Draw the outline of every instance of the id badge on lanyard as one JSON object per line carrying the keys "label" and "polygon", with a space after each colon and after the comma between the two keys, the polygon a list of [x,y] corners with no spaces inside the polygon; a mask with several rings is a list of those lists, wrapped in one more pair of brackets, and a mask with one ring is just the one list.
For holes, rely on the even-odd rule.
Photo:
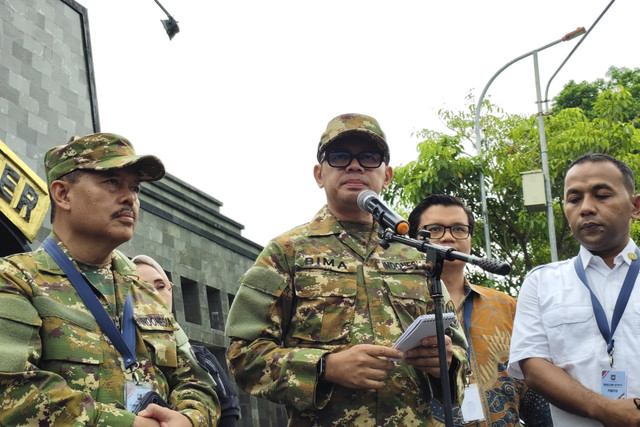
{"label": "id badge on lanyard", "polygon": [[475,421],[483,421],[485,420],[480,394],[477,383],[473,383],[465,386],[464,396],[461,408],[464,422],[467,423]]}
{"label": "id badge on lanyard", "polygon": [[133,373],[133,379],[125,381],[125,404],[127,411],[133,412],[133,410],[147,393],[153,390],[153,385],[149,382],[140,381],[139,378],[138,372],[134,370]]}
{"label": "id badge on lanyard", "polygon": [[[480,395],[480,391],[477,383],[469,383],[465,386],[464,395],[461,408],[464,423],[469,423],[475,421],[484,421],[485,419],[482,402]],[[468,343],[467,353],[469,364],[469,371],[467,374],[467,378],[471,377],[470,331],[470,321],[473,308],[473,299],[470,293],[465,300],[463,311],[463,322]]]}
{"label": "id badge on lanyard", "polygon": [[627,396],[627,392],[626,371],[611,371],[603,370],[601,377],[601,395],[614,400],[619,399],[625,399]]}

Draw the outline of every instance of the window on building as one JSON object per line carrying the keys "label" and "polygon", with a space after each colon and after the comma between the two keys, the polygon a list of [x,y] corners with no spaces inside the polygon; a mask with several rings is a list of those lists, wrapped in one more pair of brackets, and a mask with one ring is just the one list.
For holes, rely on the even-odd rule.
{"label": "window on building", "polygon": [[181,284],[183,300],[185,319],[188,322],[200,325],[202,325],[202,319],[200,307],[201,307],[199,293],[199,287],[197,282],[183,277],[181,277]]}
{"label": "window on building", "polygon": [[234,300],[235,296],[235,295],[229,293],[227,294],[229,309],[230,309]]}
{"label": "window on building", "polygon": [[[178,289],[175,285],[175,283],[172,278],[171,272],[167,271],[163,269],[163,270],[165,273],[170,282],[174,283],[174,287],[172,289],[173,294],[174,294],[179,291],[176,289]],[[176,306],[175,301],[172,305],[172,313],[176,318]]]}
{"label": "window on building", "polygon": [[212,329],[224,330],[224,318],[222,308],[221,291],[212,287],[207,286],[207,299],[210,316],[210,320]]}

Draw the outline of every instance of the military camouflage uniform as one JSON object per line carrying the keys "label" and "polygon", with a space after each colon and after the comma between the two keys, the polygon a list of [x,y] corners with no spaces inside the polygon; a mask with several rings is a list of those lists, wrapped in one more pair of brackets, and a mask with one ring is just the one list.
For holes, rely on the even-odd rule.
{"label": "military camouflage uniform", "polygon": [[[385,251],[378,243],[377,226],[338,222],[325,205],[311,222],[290,231],[270,242],[260,255],[254,265],[240,280],[241,286],[231,309],[226,334],[232,338],[227,355],[231,369],[238,385],[253,395],[286,404],[291,425],[355,425],[359,426],[390,425],[438,425],[429,411],[429,381],[410,366],[400,363],[388,375],[384,387],[379,390],[352,389],[333,384],[326,386],[317,383],[317,363],[324,354],[340,351],[359,343],[391,346],[415,317],[432,311],[433,307],[423,270],[411,268],[424,259],[424,255],[404,245],[394,244]],[[454,375],[458,380],[454,388],[459,400],[462,395],[461,371],[457,369],[465,359],[466,341],[458,323],[450,332],[455,348]],[[449,301],[447,311],[454,311]]]}
{"label": "military camouflage uniform", "polygon": [[[0,412],[0,426],[32,425],[47,426],[123,426],[132,425],[135,416],[126,410],[124,404],[125,381],[132,379],[132,374],[126,371],[120,354],[100,330],[94,318],[60,268],[42,248],[32,253],[14,255],[0,260],[0,383],[1,403]],[[187,358],[177,350],[174,332],[178,327],[166,304],[151,285],[138,281],[135,265],[119,252],[114,250],[111,264],[99,269],[87,265],[77,264],[93,286],[99,299],[114,322],[120,324],[126,294],[131,294],[136,326],[136,355],[140,380],[151,384],[173,409],[188,417],[194,426],[214,426],[219,414],[219,404],[211,382],[202,370],[196,371]],[[62,249],[69,255],[64,245],[59,244]]]}

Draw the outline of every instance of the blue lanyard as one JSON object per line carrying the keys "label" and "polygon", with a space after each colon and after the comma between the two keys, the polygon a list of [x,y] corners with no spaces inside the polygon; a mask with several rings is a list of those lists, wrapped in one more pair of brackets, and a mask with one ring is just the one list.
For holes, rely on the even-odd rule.
{"label": "blue lanyard", "polygon": [[465,299],[463,310],[463,323],[467,340],[467,358],[469,362],[469,373],[471,370],[471,359],[470,350],[471,346],[470,329],[470,322],[471,316],[473,309],[473,293],[469,292]]}
{"label": "blue lanyard", "polygon": [[597,323],[602,336],[607,344],[607,350],[610,360],[610,365],[613,366],[614,341],[613,336],[620,320],[624,312],[628,301],[635,284],[636,279],[640,270],[640,251],[637,247],[635,253],[637,257],[631,263],[615,305],[610,329],[607,321],[605,312],[601,304],[589,286],[580,255],[575,258],[574,265],[577,275],[590,293],[593,308]]}
{"label": "blue lanyard", "polygon": [[127,295],[123,311],[123,330],[122,335],[104,309],[104,308],[88,285],[84,278],[71,262],[69,258],[59,247],[51,237],[47,237],[42,245],[45,250],[62,269],[75,288],[82,300],[92,313],[98,324],[102,330],[109,338],[123,358],[126,368],[128,368],[136,363],[135,350],[135,326],[133,320],[133,308],[130,294]]}

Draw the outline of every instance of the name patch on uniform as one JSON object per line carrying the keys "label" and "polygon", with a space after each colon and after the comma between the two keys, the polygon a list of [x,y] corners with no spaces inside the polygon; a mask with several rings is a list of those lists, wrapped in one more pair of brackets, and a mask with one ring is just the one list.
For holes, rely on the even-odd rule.
{"label": "name patch on uniform", "polygon": [[305,257],[304,262],[305,266],[310,266],[314,265],[321,266],[327,266],[345,269],[346,271],[347,267],[343,261],[330,258],[322,257]]}
{"label": "name patch on uniform", "polygon": [[136,322],[143,326],[158,326],[167,327],[171,326],[171,322],[169,318],[162,316],[153,316],[149,315],[151,316],[139,317]]}
{"label": "name patch on uniform", "polygon": [[411,269],[417,268],[419,263],[415,261],[397,262],[383,261],[382,264],[383,268],[390,270],[405,271]]}

